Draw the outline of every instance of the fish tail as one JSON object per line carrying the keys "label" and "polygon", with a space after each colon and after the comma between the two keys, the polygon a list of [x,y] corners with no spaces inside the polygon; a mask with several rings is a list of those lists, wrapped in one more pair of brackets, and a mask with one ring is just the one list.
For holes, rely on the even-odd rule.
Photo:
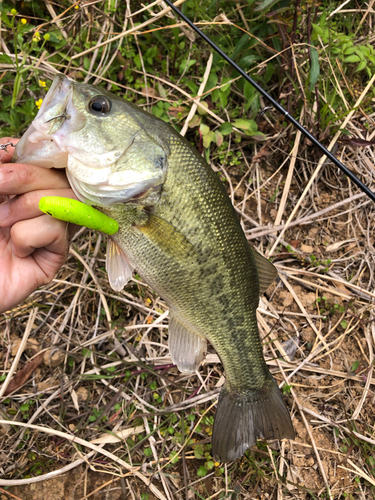
{"label": "fish tail", "polygon": [[280,439],[284,438],[293,439],[295,435],[290,416],[278,387],[272,377],[263,388],[242,391],[228,390],[225,385],[221,392],[213,428],[212,449],[214,459],[221,462],[231,461],[243,455],[248,448],[256,443],[258,439]]}

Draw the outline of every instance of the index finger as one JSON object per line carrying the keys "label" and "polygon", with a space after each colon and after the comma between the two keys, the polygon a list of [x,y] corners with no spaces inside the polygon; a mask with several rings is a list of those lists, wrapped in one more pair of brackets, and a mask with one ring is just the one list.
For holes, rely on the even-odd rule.
{"label": "index finger", "polygon": [[70,187],[64,171],[52,169],[48,169],[40,167],[18,163],[10,164],[0,165],[0,195],[10,195],[23,194],[31,191],[57,189],[66,189]]}

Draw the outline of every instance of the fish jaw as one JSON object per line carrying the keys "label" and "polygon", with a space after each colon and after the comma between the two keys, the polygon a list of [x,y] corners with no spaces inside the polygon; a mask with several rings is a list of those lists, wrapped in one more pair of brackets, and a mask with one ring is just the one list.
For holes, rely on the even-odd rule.
{"label": "fish jaw", "polygon": [[[165,180],[167,167],[167,152],[161,142],[150,136],[144,123],[144,118],[134,106],[98,87],[76,83],[61,75],[56,77],[42,104],[37,116],[16,147],[13,161],[36,165],[47,168],[66,168],[68,179],[72,188],[79,199],[88,204],[105,207],[135,199],[137,203],[153,204],[158,200],[161,187]],[[90,100],[101,95],[112,103],[108,116],[94,114],[89,106]]]}
{"label": "fish jaw", "polygon": [[47,168],[66,168],[68,159],[67,137],[71,130],[79,130],[83,125],[82,119],[77,113],[72,101],[72,87],[69,80],[58,75],[54,80],[52,85],[46,96],[36,117],[29,128],[18,143],[15,150],[13,161],[36,165]]}

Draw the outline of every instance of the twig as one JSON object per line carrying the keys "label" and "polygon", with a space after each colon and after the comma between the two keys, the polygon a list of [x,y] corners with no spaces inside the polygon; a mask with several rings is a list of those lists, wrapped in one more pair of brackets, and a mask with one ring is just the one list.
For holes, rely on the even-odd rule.
{"label": "twig", "polygon": [[[90,448],[96,452],[106,456],[129,471],[145,483],[150,488],[151,492],[161,500],[167,500],[164,496],[154,485],[149,483],[148,479],[144,475],[139,472],[139,467],[133,467],[120,458],[115,456],[114,454],[100,447],[78,437],[58,430],[30,424],[14,421],[12,421],[12,425],[24,427],[55,436],[57,436],[77,444]],[[5,423],[9,423],[9,421],[0,420],[0,424]],[[0,484],[3,485],[5,480],[0,479]],[[44,475],[48,477],[48,474]]]}
{"label": "twig", "polygon": [[0,389],[0,398],[2,398],[5,393],[8,386],[10,382],[12,377],[16,370],[21,356],[26,346],[29,336],[34,325],[34,322],[39,308],[35,308],[30,311],[29,317],[24,334],[23,335],[22,340],[19,346],[17,353],[10,369],[5,380]]}
{"label": "twig", "polygon": [[208,79],[210,74],[213,58],[213,54],[211,51],[210,55],[209,59],[208,59],[206,68],[201,85],[199,88],[198,92],[198,96],[196,100],[194,102],[186,119],[183,127],[180,133],[180,135],[185,136],[190,121],[194,116],[195,115],[200,97],[199,96],[203,93]]}
{"label": "twig", "polygon": [[[133,33],[136,32],[163,17],[167,13],[172,10],[168,7],[160,11],[157,15],[150,19],[130,29],[125,31],[118,35],[117,35],[106,41],[96,45],[91,48],[79,53],[72,56],[71,60],[82,57],[87,54],[97,49],[113,42]],[[173,5],[178,6],[185,2],[185,0],[177,0]]]}
{"label": "twig", "polygon": [[[287,221],[283,229],[268,254],[268,257],[272,256],[279,244],[285,232],[300,206],[305,197],[309,191],[313,183],[318,175],[326,160],[325,154],[319,161],[318,165],[315,170],[310,179],[292,212]],[[339,131],[335,135],[329,145],[328,150],[331,151],[337,140],[340,136],[342,131],[355,113],[356,109],[360,104],[372,86],[375,80],[375,73],[368,83],[366,87],[359,97],[352,110],[347,116],[344,121]]]}

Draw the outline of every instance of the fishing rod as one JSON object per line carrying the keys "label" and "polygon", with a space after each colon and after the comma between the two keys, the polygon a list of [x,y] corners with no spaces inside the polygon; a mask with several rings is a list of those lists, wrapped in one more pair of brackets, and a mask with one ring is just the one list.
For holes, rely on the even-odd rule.
{"label": "fishing rod", "polygon": [[305,128],[292,116],[275,100],[260,86],[241,68],[206,35],[188,18],[178,9],[173,4],[170,0],[164,0],[167,5],[181,18],[202,38],[219,54],[247,81],[264,97],[291,123],[304,135],[325,155],[354,183],[373,201],[375,202],[375,193],[373,192],[364,184],[342,163],[328,150]]}

